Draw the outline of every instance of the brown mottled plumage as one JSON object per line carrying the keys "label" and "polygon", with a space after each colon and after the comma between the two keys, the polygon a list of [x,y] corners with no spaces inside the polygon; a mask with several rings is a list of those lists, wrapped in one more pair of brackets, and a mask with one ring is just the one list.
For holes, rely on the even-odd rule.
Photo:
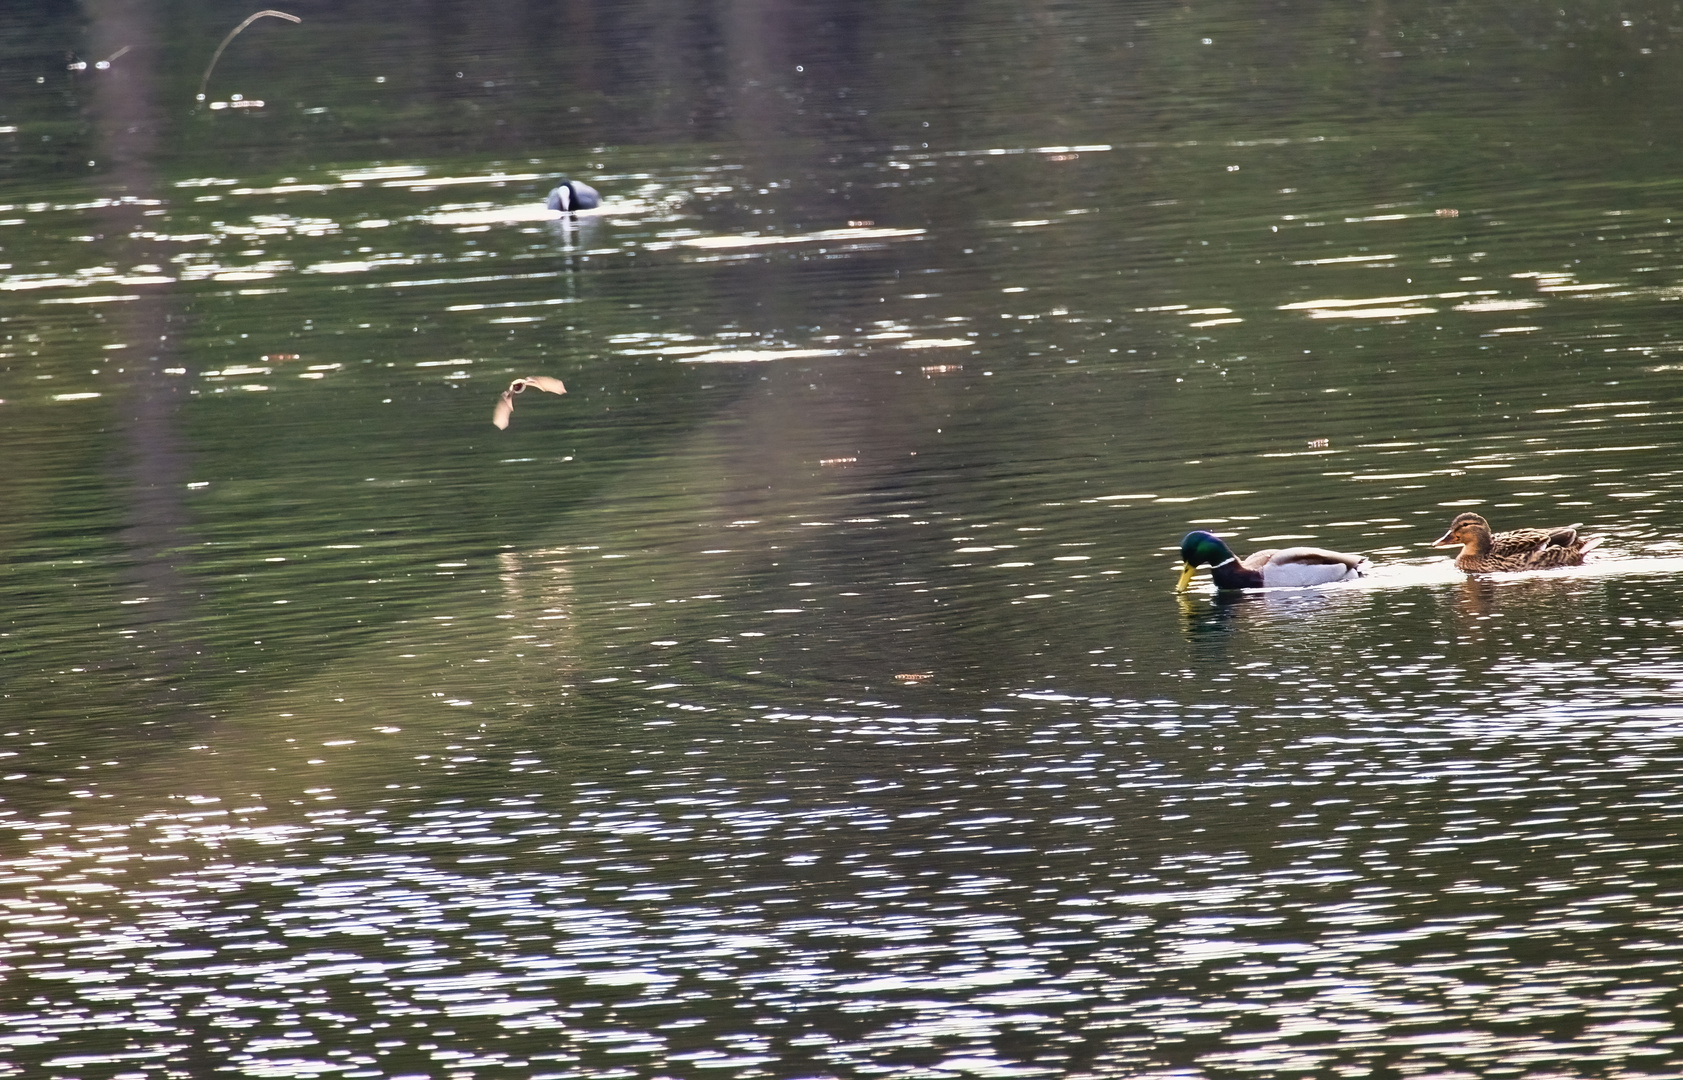
{"label": "brown mottled plumage", "polygon": [[1475,513],[1462,513],[1453,520],[1447,532],[1434,543],[1436,547],[1462,545],[1462,550],[1455,560],[1456,568],[1468,573],[1509,572],[1556,568],[1580,565],[1586,553],[1600,543],[1600,538],[1578,536],[1576,525],[1553,528],[1527,528],[1493,534],[1486,520]]}

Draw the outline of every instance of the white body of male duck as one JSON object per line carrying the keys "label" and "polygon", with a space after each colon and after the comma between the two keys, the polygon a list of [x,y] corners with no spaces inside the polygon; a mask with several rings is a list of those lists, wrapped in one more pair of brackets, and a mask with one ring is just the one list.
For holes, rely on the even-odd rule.
{"label": "white body of male duck", "polygon": [[1365,575],[1370,563],[1366,557],[1311,547],[1260,550],[1241,560],[1216,535],[1201,530],[1188,533],[1181,543],[1181,554],[1184,565],[1176,591],[1185,591],[1200,566],[1211,566],[1211,576],[1217,588],[1224,591],[1252,588],[1302,588],[1355,579]]}
{"label": "white body of male duck", "polygon": [[549,192],[546,198],[546,207],[551,210],[567,212],[597,208],[601,203],[601,198],[596,189],[582,182],[563,178],[556,187]]}

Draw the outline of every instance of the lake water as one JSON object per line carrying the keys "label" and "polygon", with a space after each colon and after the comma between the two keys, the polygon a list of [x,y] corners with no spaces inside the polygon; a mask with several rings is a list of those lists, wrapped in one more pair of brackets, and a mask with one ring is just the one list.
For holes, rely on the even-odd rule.
{"label": "lake water", "polygon": [[[251,24],[204,70],[244,8],[92,4],[0,13],[0,1076],[37,1077],[1654,1077],[1683,1075],[1683,602],[1683,330],[1683,19],[1671,6],[1110,4],[309,3]],[[1197,526],[1246,551],[1303,542],[1368,554],[1375,572],[1351,585],[1234,597],[1174,592],[1180,536]],[[1429,544],[1467,508],[1504,527],[1577,523],[1604,542],[1583,569],[1467,579]],[[563,221],[541,202],[561,174],[597,185],[605,206]],[[521,393],[506,431],[490,419],[512,379],[563,378],[568,394]]]}

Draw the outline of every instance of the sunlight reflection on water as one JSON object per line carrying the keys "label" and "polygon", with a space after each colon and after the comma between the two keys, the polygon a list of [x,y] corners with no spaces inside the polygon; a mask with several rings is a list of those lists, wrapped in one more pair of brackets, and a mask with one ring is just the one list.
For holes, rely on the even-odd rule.
{"label": "sunlight reflection on water", "polygon": [[[0,580],[0,923],[0,1076],[789,1076],[1662,1075],[1674,1062],[1682,663],[1677,496],[1675,149],[1664,111],[1605,96],[1606,53],[1493,17],[1523,48],[1433,11],[1258,25],[1252,11],[982,6],[936,28],[915,4],[861,23],[840,11],[750,37],[737,19],[698,63],[617,8],[554,39],[489,7],[458,20],[471,51],[399,36],[435,22],[348,12],[365,66],[414,73],[414,100],[320,72],[256,108],[195,115],[177,148],[56,149],[130,127],[72,82],[63,126],[0,126],[28,192],[0,203],[7,572]],[[1340,586],[1233,596],[1173,592],[1179,536],[1209,527],[1240,550],[1307,542],[1370,555],[1372,575]],[[1583,568],[1469,578],[1427,545],[1462,508],[1511,526],[1573,521],[1607,541]],[[511,378],[566,379],[503,432],[486,421]],[[602,209],[563,217],[541,204],[563,170],[602,187]],[[1490,120],[1523,133],[1547,118],[1548,149],[1487,137]],[[313,70],[297,60],[248,75],[283,83]],[[594,65],[565,50],[612,40]]]}
{"label": "sunlight reflection on water", "polygon": [[[1637,1062],[1667,1025],[1601,1025],[1525,1035],[1483,1031],[1482,1017],[1661,1007],[1678,971],[1663,942],[1670,911],[1654,892],[1652,857],[1608,828],[1612,816],[1637,812],[1656,827],[1683,812],[1683,800],[1643,798],[1644,789],[1677,779],[1671,760],[1683,713],[1560,710],[1513,716],[1500,730],[1484,719],[1350,714],[1348,736],[1291,735],[1298,717],[1259,714],[1240,726],[1219,714],[1149,703],[1024,692],[1014,700],[1036,720],[994,720],[965,741],[1016,734],[955,770],[927,739],[942,719],[763,713],[757,720],[902,747],[898,779],[850,770],[725,783],[690,765],[656,769],[656,785],[576,780],[570,797],[535,794],[452,808],[390,802],[372,814],[329,809],[292,828],[246,825],[211,804],[64,836],[12,871],[37,884],[34,903],[14,911],[13,949],[66,948],[66,959],[36,977],[100,1011],[103,1026],[141,1038],[180,1001],[247,1056],[283,1070],[380,1032],[395,1060],[424,1061],[441,1040],[543,1033],[547,1051],[487,1051],[489,1061],[605,1066],[608,1053],[634,1053],[650,1070],[741,1054],[814,1068],[856,1069],[925,1030],[964,1033],[950,1053],[1007,1068],[993,1042],[1009,1032],[1055,1040],[1072,1025],[1105,1040],[1119,1070],[1133,1045],[1147,1058],[1201,1032],[1203,1067],[1262,1073],[1377,1054],[1423,1066],[1486,1070],[1513,1053],[1558,1069],[1590,1054]],[[713,988],[724,981],[770,1030],[749,1040],[716,1014]],[[1508,856],[1535,843],[1576,856],[1555,872]],[[12,1044],[58,1039],[62,1027],[15,1016]],[[1620,923],[1625,955],[1589,946],[1585,933]],[[308,846],[321,853],[304,866],[260,855]],[[1582,756],[1586,738],[1614,748],[1611,760]],[[1592,879],[1572,873],[1587,860],[1609,865]],[[186,988],[209,983],[226,989],[202,998]],[[98,916],[113,887],[124,903]],[[1214,762],[1189,752],[1214,744]]]}

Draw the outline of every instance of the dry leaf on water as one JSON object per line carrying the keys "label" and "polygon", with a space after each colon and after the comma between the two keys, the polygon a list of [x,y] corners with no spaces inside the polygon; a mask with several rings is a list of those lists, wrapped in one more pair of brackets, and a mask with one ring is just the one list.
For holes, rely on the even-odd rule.
{"label": "dry leaf on water", "polygon": [[499,401],[494,410],[493,423],[498,429],[506,429],[512,413],[514,395],[523,392],[528,386],[547,393],[563,394],[567,392],[562,380],[543,376],[516,378],[501,395]]}

